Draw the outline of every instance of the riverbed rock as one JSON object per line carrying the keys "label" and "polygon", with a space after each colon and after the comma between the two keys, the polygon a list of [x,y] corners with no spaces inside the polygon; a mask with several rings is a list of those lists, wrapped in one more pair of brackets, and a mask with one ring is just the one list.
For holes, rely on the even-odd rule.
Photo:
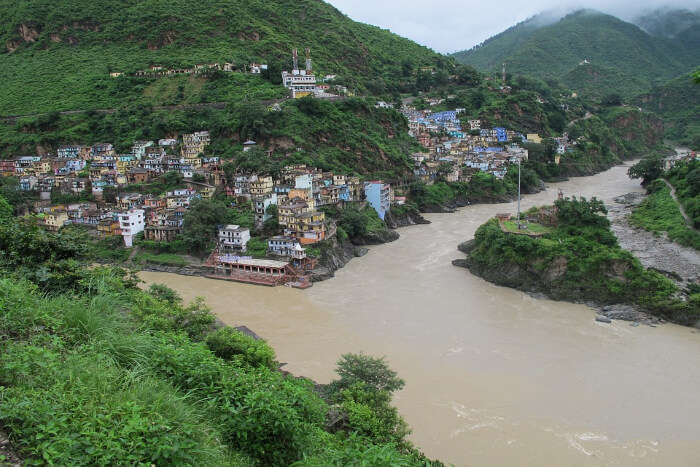
{"label": "riverbed rock", "polygon": [[606,324],[612,323],[612,320],[609,318],[604,316],[598,315],[595,317],[595,321],[603,323],[608,323]]}
{"label": "riverbed rock", "polygon": [[362,246],[365,245],[373,245],[387,243],[397,240],[400,236],[399,233],[394,230],[387,229],[374,232],[370,232],[365,235],[364,236],[352,239],[352,244]]}
{"label": "riverbed rock", "polygon": [[469,254],[475,246],[475,241],[476,240],[472,239],[461,243],[458,246],[458,250],[463,253],[465,254]]}
{"label": "riverbed rock", "polygon": [[387,226],[391,229],[396,229],[396,228],[422,224],[429,224],[431,223],[418,212],[407,211],[399,215],[394,212],[390,211],[386,213],[384,220]]}
{"label": "riverbed rock", "polygon": [[369,248],[357,247],[354,249],[354,256],[357,257],[362,257],[366,255],[369,251]]}
{"label": "riverbed rock", "polygon": [[599,311],[600,315],[604,316],[610,319],[627,321],[651,325],[662,324],[665,320],[649,314],[632,305],[622,304],[604,305]]}
{"label": "riverbed rock", "polygon": [[646,195],[640,192],[633,192],[614,198],[614,202],[608,206],[608,217],[611,222],[611,229],[618,239],[620,246],[637,257],[644,266],[657,271],[676,282],[680,289],[684,289],[690,284],[700,281],[700,254],[694,249],[682,246],[671,241],[664,235],[656,235],[651,232],[633,226],[629,221],[629,217],[633,209],[645,199]]}
{"label": "riverbed rock", "polygon": [[426,204],[421,207],[421,212],[426,213],[454,213],[456,209],[445,205],[430,203],[431,204]]}

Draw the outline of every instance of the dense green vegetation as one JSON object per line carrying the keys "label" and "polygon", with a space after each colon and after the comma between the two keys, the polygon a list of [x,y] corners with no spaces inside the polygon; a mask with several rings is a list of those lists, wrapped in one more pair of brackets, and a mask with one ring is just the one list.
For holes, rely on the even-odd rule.
{"label": "dense green vegetation", "polygon": [[[556,201],[556,221],[551,225],[552,230],[538,237],[503,232],[495,218],[478,228],[466,263],[473,272],[499,284],[544,293],[559,300],[589,300],[604,304],[625,303],[637,305],[652,313],[682,324],[695,324],[700,318],[700,294],[692,291],[684,301],[677,298],[679,291],[673,282],[656,271],[646,270],[632,254],[620,248],[607,220],[603,203],[595,198],[591,200],[569,198]],[[539,219],[539,209],[527,215]],[[552,219],[548,214],[544,219]]]}
{"label": "dense green vegetation", "polygon": [[[642,160],[629,169],[629,175],[633,178],[642,178],[642,182],[647,188],[649,195],[640,206],[635,209],[630,220],[636,225],[656,233],[666,232],[671,240],[700,250],[700,235],[697,230],[700,225],[700,163],[696,160],[677,164],[669,170],[664,172],[662,159],[658,157],[649,157]],[[669,182],[674,187],[676,196],[690,219],[690,226],[682,216],[678,204],[671,196],[670,190],[662,178]]]}
{"label": "dense green vegetation", "polygon": [[[525,74],[542,78],[558,78],[567,86],[589,97],[599,97],[614,90],[627,97],[648,91],[652,85],[672,78],[682,73],[687,73],[698,59],[698,48],[684,36],[671,39],[651,36],[638,27],[608,15],[589,10],[581,10],[558,20],[544,15],[536,16],[497,35],[468,51],[459,52],[454,55],[459,62],[472,65],[484,71],[500,71],[501,64],[506,62],[510,72]],[[579,65],[585,59],[591,63]]]}
{"label": "dense green vegetation", "polygon": [[199,299],[186,306],[172,289],[157,285],[143,291],[126,271],[117,268],[85,267],[90,260],[86,238],[76,229],[64,229],[58,233],[46,233],[31,222],[10,217],[8,206],[0,203],[0,427],[9,434],[12,445],[30,464],[87,465],[99,464],[280,465],[427,465],[427,461],[405,438],[408,428],[391,404],[391,394],[404,385],[383,360],[361,355],[344,355],[338,364],[339,379],[316,393],[311,381],[282,374],[274,361],[274,352],[266,344],[228,328],[217,328],[214,316]]}
{"label": "dense green vegetation", "polygon": [[663,232],[667,233],[670,239],[680,244],[700,250],[700,233],[688,226],[679,209],[678,205],[671,196],[669,188],[661,180],[657,180],[649,186],[651,193],[633,213],[630,217],[630,221],[635,225],[658,234]]}
{"label": "dense green vegetation", "polygon": [[694,84],[691,74],[685,74],[654,88],[650,92],[638,97],[637,101],[643,108],[654,112],[663,118],[667,125],[666,134],[668,138],[692,149],[700,150],[700,86]]}
{"label": "dense green vegetation", "polygon": [[[155,110],[145,107],[132,108],[109,114],[91,113],[72,115],[52,115],[21,119],[14,123],[0,123],[0,157],[9,158],[21,154],[34,154],[40,148],[44,151],[53,151],[62,144],[89,144],[106,141],[113,142],[119,152],[128,152],[135,140],[164,138],[202,129],[209,129],[212,137],[207,153],[219,156],[230,163],[230,170],[254,170],[259,172],[278,173],[285,164],[303,163],[340,173],[368,173],[392,178],[406,173],[409,168],[408,154],[419,149],[414,140],[408,136],[406,119],[393,110],[377,109],[368,101],[359,99],[331,102],[307,98],[284,103],[279,111],[271,110],[258,101],[247,101],[232,105],[223,110],[211,109],[195,109],[175,111]],[[254,138],[264,150],[242,152],[242,142]],[[141,188],[153,192],[166,188],[161,186]],[[268,156],[266,150],[273,150],[273,157]]]}
{"label": "dense green vegetation", "polygon": [[665,175],[666,179],[673,185],[676,190],[676,195],[690,218],[695,228],[700,228],[700,162],[696,159],[688,163],[679,164],[668,171]]}
{"label": "dense green vegetation", "polygon": [[453,183],[439,182],[429,185],[420,182],[416,182],[410,186],[409,199],[422,211],[439,210],[443,207],[457,201],[480,202],[500,202],[509,200],[517,195],[517,168],[515,168],[503,179],[498,179],[494,175],[479,171],[473,174],[470,181],[465,183]]}
{"label": "dense green vegetation", "polygon": [[666,7],[654,10],[641,15],[633,20],[634,23],[653,36],[662,37],[673,39],[681,37],[688,38],[692,31],[697,32],[700,25],[700,8],[693,12],[687,9],[675,9]]}
{"label": "dense green vegetation", "polygon": [[652,115],[627,107],[609,107],[601,110],[599,114],[579,119],[567,126],[570,139],[578,143],[561,156],[559,165],[554,164],[556,150],[556,146],[551,139],[545,139],[542,144],[530,143],[525,145],[529,152],[529,159],[525,167],[534,171],[543,180],[554,180],[572,176],[590,175],[607,169],[625,160],[652,155],[662,155],[671,151],[663,145],[663,128],[660,121]]}
{"label": "dense green vegetation", "polygon": [[[338,81],[360,91],[392,89],[397,91],[415,82],[415,73],[422,65],[449,70],[449,60],[413,42],[381,29],[352,21],[327,3],[317,0],[304,0],[294,3],[275,1],[208,0],[201,2],[112,0],[100,2],[69,0],[58,3],[44,0],[3,0],[0,4],[3,15],[0,21],[0,42],[5,46],[0,58],[0,77],[4,84],[0,97],[0,115],[25,114],[58,110],[113,108],[127,102],[209,102],[226,99],[235,94],[244,95],[245,87],[255,93],[265,88],[261,78],[214,76],[215,80],[181,78],[158,80],[122,78],[109,78],[108,73],[143,70],[152,65],[179,68],[204,63],[231,62],[241,69],[253,62],[270,64],[270,81],[280,83],[279,70],[291,67],[291,48],[302,48],[310,46],[315,69],[322,75],[336,73]],[[276,94],[269,87],[266,95]]]}

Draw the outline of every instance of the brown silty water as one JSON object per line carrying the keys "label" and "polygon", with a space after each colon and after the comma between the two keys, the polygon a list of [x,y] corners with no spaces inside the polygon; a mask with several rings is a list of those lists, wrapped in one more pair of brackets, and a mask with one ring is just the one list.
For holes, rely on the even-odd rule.
{"label": "brown silty water", "polygon": [[[288,370],[325,383],[332,378],[336,360],[342,353],[359,351],[384,356],[406,381],[406,388],[396,395],[395,403],[413,430],[412,441],[428,455],[456,465],[488,466],[700,466],[700,332],[675,325],[631,327],[627,322],[595,323],[594,310],[584,305],[537,299],[520,292],[491,284],[450,263],[463,255],[455,249],[457,244],[472,237],[477,227],[498,212],[515,211],[515,203],[471,206],[453,214],[427,214],[432,224],[401,229],[399,241],[371,248],[370,254],[353,260],[333,278],[304,291],[283,287],[271,288],[160,273],[142,272],[144,281],[164,283],[179,291],[186,300],[202,295],[221,319],[229,325],[246,325],[269,341]],[[550,185],[545,192],[523,198],[523,208],[552,203],[560,187],[566,195],[596,196],[608,202],[618,195],[641,190],[637,182],[627,179],[625,166],[619,166],[597,175]]]}

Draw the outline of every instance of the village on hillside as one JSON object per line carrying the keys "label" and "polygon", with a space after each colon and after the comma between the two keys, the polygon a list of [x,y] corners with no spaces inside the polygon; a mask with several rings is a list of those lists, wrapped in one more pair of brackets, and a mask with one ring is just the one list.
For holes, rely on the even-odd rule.
{"label": "village on hillside", "polygon": [[[524,134],[502,127],[488,128],[479,120],[460,120],[463,109],[433,112],[404,104],[399,110],[408,121],[409,133],[425,150],[407,155],[413,161],[413,179],[379,180],[365,179],[356,174],[334,173],[303,165],[288,165],[276,176],[264,173],[238,172],[232,176],[224,172],[223,161],[209,150],[211,139],[209,131],[203,130],[154,141],[135,141],[128,153],[118,153],[112,143],[63,145],[53,154],[24,156],[0,161],[0,175],[18,178],[18,189],[38,195],[32,207],[46,229],[54,231],[71,224],[86,226],[98,237],[122,236],[124,248],[131,248],[138,239],[161,243],[173,242],[182,234],[185,216],[194,200],[216,197],[228,199],[231,206],[248,206],[254,218],[253,226],[219,225],[216,247],[207,260],[207,264],[229,279],[270,284],[292,283],[308,287],[308,272],[315,266],[315,259],[306,254],[309,247],[336,236],[335,222],[327,218],[322,208],[331,206],[341,208],[349,203],[361,203],[372,208],[382,221],[393,205],[405,204],[409,184],[417,181],[429,185],[437,182],[468,182],[475,173],[482,172],[502,180],[510,166],[529,160],[523,142],[542,143],[538,134]],[[293,70],[282,72],[282,81],[292,99],[306,97],[333,98],[328,85],[316,83],[308,48],[304,68],[300,70],[296,48],[293,52]],[[267,237],[267,253],[264,259],[246,254],[252,228],[259,230],[273,215],[278,219],[280,234]],[[578,144],[564,133],[556,142],[555,164]],[[152,194],[139,188],[166,178],[175,183],[162,193]],[[242,151],[261,150],[255,140],[244,141]],[[252,73],[259,72],[266,65],[256,65],[249,68]],[[394,106],[379,100],[375,106],[389,108]],[[154,69],[153,73],[170,74],[170,70]]]}

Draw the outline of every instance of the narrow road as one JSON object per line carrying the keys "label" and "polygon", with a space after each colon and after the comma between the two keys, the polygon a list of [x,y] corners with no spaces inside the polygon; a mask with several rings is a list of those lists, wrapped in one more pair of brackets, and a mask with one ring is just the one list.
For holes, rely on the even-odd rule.
{"label": "narrow road", "polygon": [[[156,111],[161,110],[173,110],[206,108],[207,107],[221,109],[225,108],[227,102],[213,102],[211,103],[183,104],[172,105],[152,106],[152,110]],[[61,111],[57,113],[60,115],[72,115],[93,112],[101,114],[111,114],[116,112],[120,109],[113,108],[108,109],[99,109],[73,110]],[[35,118],[44,115],[48,115],[48,113],[36,113],[38,114],[18,115],[0,116],[0,121],[4,121],[10,123],[15,123],[18,119],[25,118]]]}
{"label": "narrow road", "polygon": [[686,213],[682,204],[678,199],[676,193],[675,187],[671,184],[664,178],[662,178],[663,182],[667,185],[670,190],[671,196],[678,206],[681,214],[685,220],[688,227],[692,229],[697,231],[694,226],[692,219]]}
{"label": "narrow road", "polygon": [[594,115],[589,111],[587,111],[584,116],[574,120],[568,123],[567,127],[571,126],[577,122],[582,120],[586,120],[592,117]]}

